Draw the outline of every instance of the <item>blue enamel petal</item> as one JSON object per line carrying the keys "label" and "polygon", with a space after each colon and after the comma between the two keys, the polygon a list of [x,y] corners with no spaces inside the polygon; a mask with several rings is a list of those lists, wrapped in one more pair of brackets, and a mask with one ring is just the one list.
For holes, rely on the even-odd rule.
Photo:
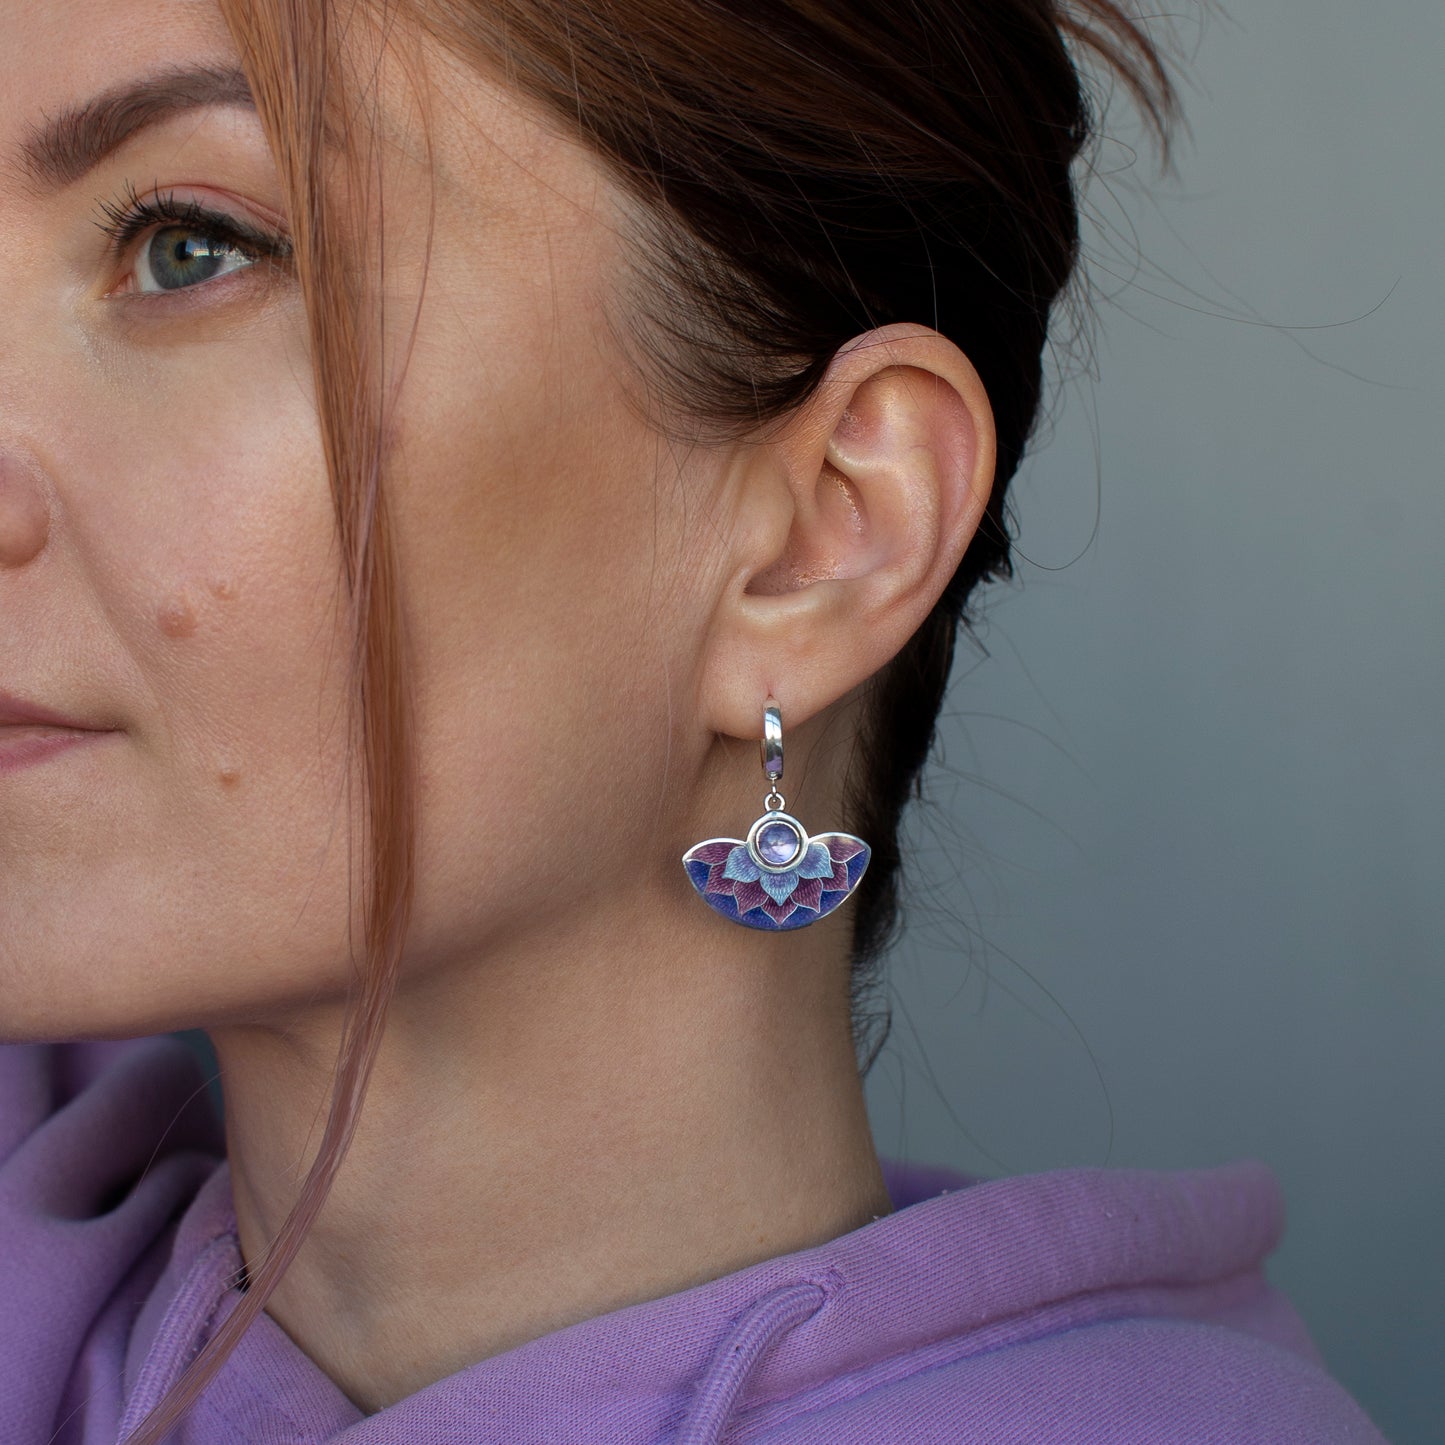
{"label": "blue enamel petal", "polygon": [[809,844],[805,857],[796,869],[801,878],[819,878],[830,877],[834,870],[834,861],[826,844],[813,839]]}
{"label": "blue enamel petal", "polygon": [[786,902],[797,888],[799,880],[798,870],[794,868],[778,873],[762,872],[759,880],[764,890],[778,903]]}
{"label": "blue enamel petal", "polygon": [[731,879],[749,882],[758,881],[762,871],[750,855],[745,843],[734,848],[728,857],[723,870],[723,876]]}

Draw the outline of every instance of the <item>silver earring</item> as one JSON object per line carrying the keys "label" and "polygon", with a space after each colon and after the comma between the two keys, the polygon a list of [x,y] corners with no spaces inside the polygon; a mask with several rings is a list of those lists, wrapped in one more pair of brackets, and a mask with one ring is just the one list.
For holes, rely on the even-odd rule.
{"label": "silver earring", "polygon": [[800,820],[784,811],[784,799],[776,789],[783,772],[781,717],[777,702],[770,697],[765,704],[761,749],[763,769],[769,783],[763,812],[752,825],[745,840],[715,837],[691,846],[681,860],[698,895],[722,917],[752,928],[779,931],[805,926],[832,912],[851,895],[865,872],[872,848],[853,834],[834,832],[809,837]]}

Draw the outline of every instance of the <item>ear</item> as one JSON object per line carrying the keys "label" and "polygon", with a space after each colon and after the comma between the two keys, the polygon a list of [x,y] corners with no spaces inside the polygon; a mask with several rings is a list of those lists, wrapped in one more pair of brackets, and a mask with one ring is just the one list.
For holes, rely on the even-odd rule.
{"label": "ear", "polygon": [[739,453],[736,505],[727,537],[733,548],[733,568],[718,603],[701,663],[705,724],[718,733],[747,738],[760,736],[763,701],[777,698],[786,728],[804,722],[885,666],[925,620],[955,571],[984,514],[993,480],[996,449],[992,411],[977,371],[954,343],[922,325],[898,324],[863,334],[838,351],[814,395],[777,430]]}

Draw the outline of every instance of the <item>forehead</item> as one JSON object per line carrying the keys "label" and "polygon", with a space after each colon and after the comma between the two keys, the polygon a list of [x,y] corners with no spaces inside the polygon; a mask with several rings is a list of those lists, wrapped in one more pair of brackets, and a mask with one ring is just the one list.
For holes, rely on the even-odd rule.
{"label": "forehead", "polygon": [[0,0],[0,104],[7,108],[45,106],[105,88],[122,75],[175,60],[204,57],[235,62],[235,48],[215,0],[46,0],[42,5],[29,0]]}
{"label": "forehead", "polygon": [[[384,30],[371,4],[346,4],[347,25],[331,27],[347,36],[340,62],[349,86],[344,111],[364,129],[362,150],[385,153],[391,184],[405,184],[408,169],[424,169],[437,191],[466,202],[485,190],[494,219],[554,225],[595,218],[601,203],[614,213],[621,197],[611,194],[596,155],[565,133],[563,121],[503,81],[484,56],[459,57],[405,18],[406,6],[390,6]],[[240,57],[216,0],[30,0],[0,0],[0,154],[6,171],[27,174],[23,144],[40,134],[45,123],[67,113],[88,121],[82,109],[91,100],[172,71],[205,67],[219,73],[239,67]]]}
{"label": "forehead", "polygon": [[372,29],[366,59],[352,56],[352,67],[376,76],[373,128],[378,139],[414,161],[429,158],[439,191],[475,192],[480,181],[491,182],[493,204],[508,212],[507,191],[524,198],[525,216],[559,221],[566,212],[592,219],[602,212],[615,216],[624,203],[601,159],[569,131],[567,122],[502,77],[506,59],[475,52],[461,55],[418,27],[392,32],[384,51]]}
{"label": "forehead", "polygon": [[170,0],[163,6],[136,0],[50,0],[42,6],[21,0],[0,0],[0,179],[26,193],[36,189],[43,195],[66,190],[148,125],[204,108],[204,103],[229,106],[239,117],[250,96],[229,33],[213,0]]}

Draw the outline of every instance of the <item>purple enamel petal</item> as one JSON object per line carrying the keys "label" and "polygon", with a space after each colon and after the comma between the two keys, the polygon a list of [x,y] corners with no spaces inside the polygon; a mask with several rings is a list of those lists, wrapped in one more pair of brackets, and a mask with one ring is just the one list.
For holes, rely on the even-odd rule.
{"label": "purple enamel petal", "polygon": [[824,880],[816,878],[802,879],[793,895],[794,904],[816,910],[820,909]]}
{"label": "purple enamel petal", "polygon": [[785,921],[795,910],[795,902],[791,899],[780,903],[768,897],[763,905],[765,911],[776,921],[780,923]]}
{"label": "purple enamel petal", "polygon": [[732,890],[740,912],[746,912],[759,907],[764,907],[772,901],[758,881],[734,883]]}

